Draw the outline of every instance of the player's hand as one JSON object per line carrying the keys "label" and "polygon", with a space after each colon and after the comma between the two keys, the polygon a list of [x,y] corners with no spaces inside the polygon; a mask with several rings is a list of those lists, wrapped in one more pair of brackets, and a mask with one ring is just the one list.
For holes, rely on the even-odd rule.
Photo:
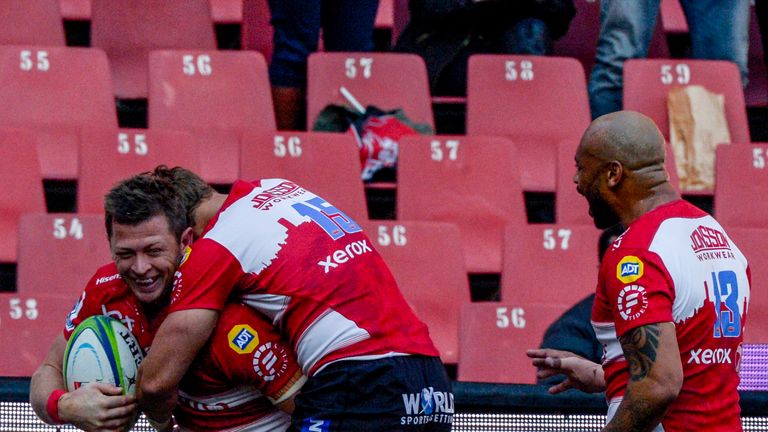
{"label": "player's hand", "polygon": [[103,432],[120,431],[126,430],[131,424],[137,411],[137,404],[134,396],[122,395],[122,388],[106,383],[89,383],[71,392],[65,393],[58,402],[59,416],[63,422],[71,424],[82,430]]}
{"label": "player's hand", "polygon": [[589,393],[605,391],[605,384],[602,366],[569,352],[551,349],[532,349],[527,351],[526,355],[532,359],[532,363],[537,369],[537,378],[544,379],[561,374],[565,375],[566,379],[562,382],[549,388],[549,393],[554,394],[560,393],[568,389],[573,388]]}

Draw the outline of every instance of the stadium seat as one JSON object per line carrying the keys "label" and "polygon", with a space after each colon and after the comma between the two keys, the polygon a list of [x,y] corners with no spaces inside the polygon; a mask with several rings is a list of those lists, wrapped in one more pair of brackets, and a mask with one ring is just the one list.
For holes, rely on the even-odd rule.
{"label": "stadium seat", "polygon": [[520,186],[518,166],[514,142],[502,137],[455,136],[427,137],[423,136],[408,136],[401,139],[398,165],[397,220],[425,220],[449,222],[457,224],[461,232],[467,270],[473,273],[497,273],[501,271],[501,256],[504,227],[511,222],[526,224],[526,217],[523,194]]}
{"label": "stadium seat", "polygon": [[60,0],[61,15],[65,20],[76,21],[89,21],[91,17],[91,0]]}
{"label": "stadium seat", "polygon": [[238,24],[242,22],[243,16],[243,4],[244,0],[210,0],[210,6],[211,16],[214,23],[227,24]]}
{"label": "stadium seat", "polygon": [[737,143],[728,145],[721,145],[716,148],[715,171],[714,213],[719,222],[727,228],[732,226],[761,227],[768,226],[768,164],[768,143],[754,144],[746,144]]}
{"label": "stadium seat", "polygon": [[117,182],[143,171],[149,171],[162,164],[169,166],[182,166],[196,172],[200,171],[200,157],[196,142],[190,133],[185,132],[151,129],[84,128],[82,132],[77,195],[77,208],[79,213],[103,213],[104,196]]}
{"label": "stadium seat", "polygon": [[748,309],[748,314],[744,339],[744,343],[768,343],[768,292],[764,289],[768,284],[768,250],[765,246],[768,242],[768,229],[764,225],[757,228],[737,227],[725,226],[726,231],[731,238],[738,246],[741,251],[746,257],[750,267],[752,284]]}
{"label": "stadium seat", "polygon": [[654,120],[667,140],[669,140],[669,125],[667,105],[667,94],[675,86],[700,85],[714,93],[723,94],[725,98],[725,113],[732,142],[749,142],[750,136],[740,75],[737,67],[732,63],[724,61],[705,60],[655,59],[636,59],[625,62],[624,73],[623,101],[624,109],[642,112]]}
{"label": "stadium seat", "polygon": [[575,59],[567,58],[500,55],[474,55],[469,61],[467,103],[467,135],[500,135],[512,138],[518,146],[518,155],[522,172],[521,181],[524,191],[555,192],[556,179],[557,143],[567,139],[578,140],[590,122],[590,115],[586,84],[583,68]]}
{"label": "stadium seat", "polygon": [[46,356],[53,340],[64,330],[66,318],[78,298],[75,295],[45,294],[0,293],[0,352],[0,376],[11,377],[28,377],[32,375]]}
{"label": "stadium seat", "polygon": [[64,28],[58,0],[0,0],[0,45],[30,45],[53,46],[65,46]]}
{"label": "stadium seat", "polygon": [[209,1],[205,0],[167,0],[160,2],[153,0],[92,0],[92,18],[91,22],[92,46],[104,49],[110,61],[115,97],[127,99],[147,98],[147,77],[148,55],[151,50],[172,49],[186,49],[213,50],[217,48]]}
{"label": "stadium seat", "polygon": [[340,134],[300,132],[283,133],[246,131],[241,142],[240,177],[246,179],[268,178],[273,177],[289,179],[323,197],[357,221],[362,221],[368,218],[364,189],[361,177],[361,170],[358,147],[353,136],[349,134]]}
{"label": "stadium seat", "polygon": [[412,54],[390,53],[332,53],[323,52],[311,54],[308,61],[307,108],[307,125],[310,130],[322,108],[330,104],[346,105],[351,106],[342,94],[340,88],[345,87],[363,107],[372,105],[384,110],[403,109],[407,117],[415,122],[434,126],[426,67],[422,58]]}
{"label": "stadium seat", "polygon": [[503,268],[501,282],[501,300],[508,303],[525,304],[544,303],[558,305],[565,310],[595,291],[599,266],[598,253],[598,239],[601,232],[590,223],[589,225],[556,225],[544,224],[522,225],[510,224],[507,228],[504,239]]}
{"label": "stadium seat", "polygon": [[533,304],[515,303],[505,301],[501,303],[470,303],[463,306],[460,318],[458,381],[529,384],[536,383],[536,370],[525,354],[527,349],[538,347],[546,329],[566,309],[550,304]]}
{"label": "stadium seat", "polygon": [[679,0],[662,0],[660,10],[660,15],[664,33],[671,34],[681,34],[688,33],[689,30],[685,14]]}
{"label": "stadium seat", "polygon": [[150,128],[192,131],[199,143],[203,178],[212,183],[231,183],[238,177],[240,137],[243,130],[252,129],[272,132],[276,129],[266,63],[262,55],[254,52],[192,51],[155,51],[150,54],[148,122]]}
{"label": "stadium seat", "polygon": [[757,18],[756,9],[753,3],[751,10],[750,29],[749,33],[748,84],[745,90],[745,98],[747,106],[752,107],[757,106],[764,107],[768,106],[768,70],[766,69],[765,54]]}
{"label": "stadium seat", "polygon": [[443,362],[454,364],[458,362],[458,319],[462,305],[470,302],[470,293],[466,270],[465,271],[459,231],[455,225],[446,223],[398,221],[369,221],[362,224],[365,231],[390,268],[403,294],[418,316],[428,325],[432,339],[440,351]]}
{"label": "stadium seat", "polygon": [[3,240],[0,244],[0,263],[13,263],[17,261],[17,243],[19,236],[19,221],[23,213],[32,212],[45,212],[46,208],[39,162],[33,136],[30,132],[23,130],[0,129],[0,158],[3,162],[3,167],[0,171],[0,183],[6,186],[4,192],[0,196],[0,236]]}
{"label": "stadium seat", "polygon": [[0,127],[20,127],[33,129],[37,140],[41,168],[44,179],[75,179],[77,175],[78,128],[87,125],[94,125],[117,128],[117,118],[106,56],[101,50],[86,48],[24,46],[0,46],[0,80],[3,84],[0,88]]}
{"label": "stadium seat", "polygon": [[104,217],[100,215],[64,213],[57,214],[29,213],[22,216],[19,228],[20,237],[17,273],[18,277],[17,288],[19,294],[27,295],[46,294],[66,295],[72,301],[79,295],[96,269],[112,259],[104,225]]}
{"label": "stadium seat", "polygon": [[[575,151],[579,144],[569,141],[564,141],[558,145],[557,185],[555,205],[556,222],[560,224],[583,225],[590,225],[594,222],[588,212],[587,200],[576,191],[576,186],[573,180],[576,171],[575,164]],[[679,180],[675,166],[674,154],[669,144],[665,142],[666,156],[665,165],[668,173],[670,182],[675,189],[679,191]]]}

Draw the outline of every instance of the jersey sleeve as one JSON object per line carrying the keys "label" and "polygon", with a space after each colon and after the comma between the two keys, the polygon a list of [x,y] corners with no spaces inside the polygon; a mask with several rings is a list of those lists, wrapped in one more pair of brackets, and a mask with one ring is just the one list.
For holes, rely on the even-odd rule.
{"label": "jersey sleeve", "polygon": [[233,255],[221,245],[209,239],[203,238],[194,243],[186,252],[175,277],[169,313],[182,310],[195,309],[211,309],[221,311],[228,297],[235,287],[239,278],[243,275],[243,271],[239,263]]}
{"label": "jersey sleeve", "polygon": [[97,272],[89,281],[72,309],[67,316],[63,333],[66,340],[68,340],[74,330],[82,321],[91,316],[101,314],[100,306],[101,302],[98,297],[98,293],[95,287],[95,281],[99,275]]}
{"label": "jersey sleeve", "polygon": [[246,306],[235,303],[226,305],[215,334],[216,340],[212,341],[214,360],[220,370],[230,383],[250,384],[259,389],[272,403],[277,404],[289,398],[299,390],[305,379],[290,346],[281,335],[264,316]]}
{"label": "jersey sleeve", "polygon": [[612,313],[618,338],[631,329],[650,324],[673,321],[672,312],[672,307],[674,299],[674,289],[672,280],[659,256],[646,250],[636,249],[620,249],[615,253],[611,254],[603,275],[605,283],[605,296]]}

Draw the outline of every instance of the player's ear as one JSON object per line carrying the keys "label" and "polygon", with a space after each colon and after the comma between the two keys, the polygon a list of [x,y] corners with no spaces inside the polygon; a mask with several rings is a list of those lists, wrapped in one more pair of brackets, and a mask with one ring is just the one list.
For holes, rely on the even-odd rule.
{"label": "player's ear", "polygon": [[192,227],[187,227],[182,233],[180,238],[181,248],[182,250],[189,246],[193,243],[194,239],[194,236]]}
{"label": "player's ear", "polygon": [[622,180],[624,172],[624,168],[621,162],[615,160],[607,163],[607,183],[610,188],[614,187]]}

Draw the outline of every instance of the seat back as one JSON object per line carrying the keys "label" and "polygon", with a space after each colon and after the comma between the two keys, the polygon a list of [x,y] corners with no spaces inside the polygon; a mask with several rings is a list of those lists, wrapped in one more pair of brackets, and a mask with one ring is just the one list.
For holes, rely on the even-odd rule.
{"label": "seat back", "polygon": [[84,128],[81,135],[80,170],[78,181],[77,208],[79,213],[91,213],[104,214],[104,197],[116,183],[141,172],[152,170],[159,165],[174,166],[181,166],[198,173],[201,166],[197,143],[191,134],[186,132],[151,129]]}
{"label": "seat back", "polygon": [[461,233],[467,271],[474,273],[498,273],[501,269],[501,254],[504,229],[508,223],[526,224],[524,198],[520,184],[515,145],[509,139],[498,137],[458,136],[408,136],[401,139],[398,166],[397,215],[398,220],[426,220],[456,223]]}
{"label": "seat back", "polygon": [[729,62],[712,60],[633,59],[626,62],[624,68],[623,109],[638,111],[653,119],[666,139],[670,139],[669,121],[667,105],[668,92],[677,86],[700,85],[714,93],[723,94],[725,98],[725,114],[732,142],[749,142],[750,137],[740,74],[735,64]]}
{"label": "seat back", "polygon": [[431,337],[440,352],[443,363],[458,363],[458,319],[462,305],[471,301],[467,275],[464,265],[460,235],[457,227],[453,224],[432,222],[386,221],[369,221],[362,224],[365,231],[391,270],[401,291],[418,316],[428,325]]}
{"label": "seat back", "polygon": [[192,132],[199,143],[203,178],[212,183],[231,183],[237,178],[239,163],[239,145],[242,131],[248,129],[272,131],[276,129],[266,62],[261,54],[252,52],[193,51],[152,51],[150,55],[148,121],[150,128],[184,130]]}
{"label": "seat back", "polygon": [[423,59],[415,54],[389,53],[339,53],[320,52],[309,55],[307,74],[307,126],[311,128],[321,110],[329,104],[350,105],[341,92],[341,87],[346,88],[363,107],[373,105],[383,110],[403,109],[407,117],[414,122],[434,126],[427,72]]}
{"label": "seat back", "polygon": [[155,0],[92,0],[92,16],[91,20],[92,46],[103,49],[109,58],[112,71],[114,94],[119,98],[135,99],[147,97],[147,79],[148,55],[151,50],[168,49],[188,49],[213,50],[217,48],[209,0],[166,0],[159,2]]}
{"label": "seat back", "polygon": [[50,294],[37,293],[28,295],[19,293],[0,293],[0,352],[0,376],[11,377],[30,377],[44,360],[54,339],[63,332],[67,315],[71,310],[77,298],[70,295]]}
{"label": "seat back", "polygon": [[77,175],[78,128],[87,125],[100,125],[106,127],[117,127],[117,118],[106,55],[98,49],[81,48],[27,46],[0,46],[0,81],[4,83],[0,88],[0,126],[32,128],[37,138],[41,169],[45,179],[74,179]]}
{"label": "seat back", "polygon": [[20,235],[18,265],[18,293],[26,295],[47,294],[65,295],[74,300],[83,289],[97,266],[110,261],[111,255],[108,240],[106,235],[103,216],[94,214],[56,214],[30,213],[22,216],[19,229]]}
{"label": "seat back", "polygon": [[362,221],[368,218],[365,195],[361,174],[359,152],[354,137],[348,134],[308,133],[293,132],[285,133],[248,131],[243,134],[241,146],[240,177],[248,180],[273,177],[289,179],[319,195],[357,221]]}
{"label": "seat back", "polygon": [[60,9],[59,0],[0,0],[0,45],[19,45],[23,44],[47,46],[65,46],[64,28]]}
{"label": "seat back", "polygon": [[565,310],[596,290],[599,260],[597,251],[600,231],[592,225],[552,225],[548,224],[516,225],[512,224],[507,227],[504,240],[503,268],[501,282],[501,298],[505,302],[530,304],[543,303],[560,305]]}
{"label": "seat back", "polygon": [[552,304],[531,304],[511,303],[506,301],[501,303],[470,303],[463,306],[460,320],[458,381],[502,383],[531,384],[536,383],[536,370],[526,355],[526,350],[538,347],[548,326],[566,310]]}
{"label": "seat back", "polygon": [[[719,145],[716,150],[715,171],[714,211],[718,221],[726,227],[735,226],[758,227],[768,226],[768,203],[765,198],[768,194],[768,143],[743,144],[736,143],[728,145]],[[750,204],[745,208],[745,202]]]}
{"label": "seat back", "polygon": [[6,185],[5,190],[0,196],[0,236],[3,240],[0,244],[0,262],[12,263],[17,261],[17,247],[19,236],[19,221],[24,213],[33,212],[46,212],[46,207],[43,189],[43,185],[34,137],[31,132],[24,130],[0,129],[0,158],[3,162],[3,167],[0,171],[0,184]]}

